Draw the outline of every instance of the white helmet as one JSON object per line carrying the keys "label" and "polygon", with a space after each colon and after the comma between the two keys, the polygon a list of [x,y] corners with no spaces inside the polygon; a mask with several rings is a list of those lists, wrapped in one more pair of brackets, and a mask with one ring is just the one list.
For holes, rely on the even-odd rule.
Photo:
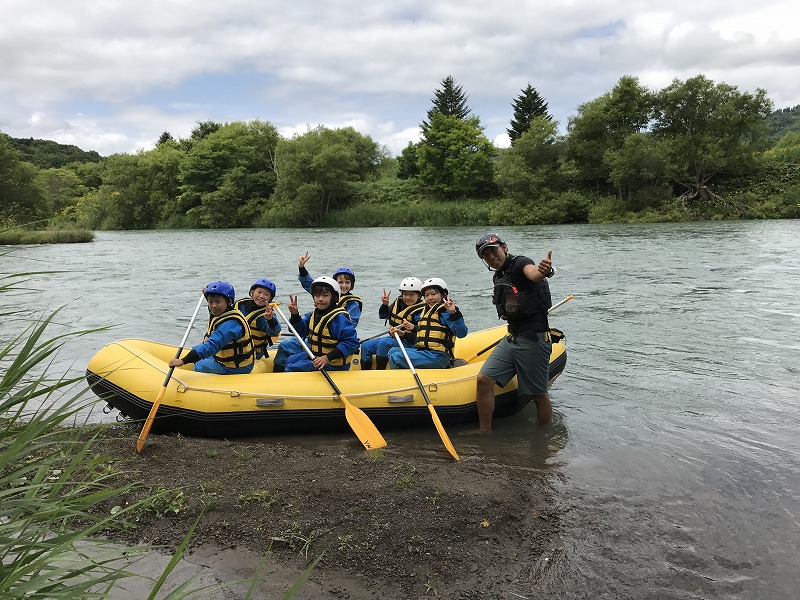
{"label": "white helmet", "polygon": [[415,277],[405,277],[401,282],[399,288],[399,292],[407,291],[421,293],[422,289],[422,282],[419,278]]}
{"label": "white helmet", "polygon": [[436,287],[440,289],[441,293],[445,296],[447,296],[448,292],[447,284],[443,279],[434,277],[428,279],[423,283],[421,288],[421,292],[424,293],[425,289],[431,287]]}
{"label": "white helmet", "polygon": [[340,295],[340,289],[339,285],[337,281],[331,277],[325,276],[320,276],[313,280],[310,287],[312,295],[316,286],[322,285],[326,286],[330,288],[334,298],[333,301],[334,303],[338,302]]}

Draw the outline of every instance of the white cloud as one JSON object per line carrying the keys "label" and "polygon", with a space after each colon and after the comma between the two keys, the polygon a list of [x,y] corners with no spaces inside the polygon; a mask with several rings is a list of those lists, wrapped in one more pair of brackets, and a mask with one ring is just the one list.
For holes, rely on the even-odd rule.
{"label": "white cloud", "polygon": [[3,1],[4,20],[0,28],[0,130],[14,136],[64,140],[105,154],[149,147],[165,129],[177,137],[187,136],[198,120],[269,120],[284,135],[304,132],[310,127],[351,125],[397,152],[419,136],[418,127],[442,78],[450,73],[463,88],[488,137],[502,143],[515,97],[529,82],[540,92],[563,130],[577,106],[611,89],[622,75],[635,75],[652,88],[701,73],[747,90],[764,87],[779,107],[800,104],[800,36],[796,28],[798,9],[787,2],[738,0],[694,2],[584,0],[570,3],[458,0],[369,3],[353,0],[314,2],[171,0],[89,4],[77,0]]}

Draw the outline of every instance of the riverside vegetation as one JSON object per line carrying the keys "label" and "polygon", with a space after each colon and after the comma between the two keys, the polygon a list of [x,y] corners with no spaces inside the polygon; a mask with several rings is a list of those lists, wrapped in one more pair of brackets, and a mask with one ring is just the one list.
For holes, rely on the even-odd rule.
{"label": "riverside vegetation", "polygon": [[269,121],[198,123],[188,139],[176,139],[165,131],[152,150],[106,157],[49,141],[16,139],[0,134],[0,197],[4,198],[0,229],[8,231],[46,225],[54,228],[91,230],[104,229],[478,225],[515,225],[588,222],[684,221],[714,219],[797,218],[800,214],[800,106],[774,111],[766,91],[745,92],[699,75],[658,90],[645,89],[635,77],[623,76],[610,91],[577,107],[562,136],[538,90],[529,85],[510,103],[509,149],[496,148],[485,136],[479,117],[471,113],[464,90],[449,76],[444,78],[421,125],[421,141],[409,144],[398,157],[352,128],[331,129],[320,126],[286,140]]}

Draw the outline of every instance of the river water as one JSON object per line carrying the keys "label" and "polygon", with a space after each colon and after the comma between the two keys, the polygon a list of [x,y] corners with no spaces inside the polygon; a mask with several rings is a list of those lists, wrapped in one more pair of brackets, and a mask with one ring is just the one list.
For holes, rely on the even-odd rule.
{"label": "river water", "polygon": [[[550,474],[562,532],[549,553],[532,565],[544,587],[520,591],[520,597],[671,598],[798,598],[795,580],[800,570],[800,284],[800,221],[771,221],[500,228],[512,251],[539,259],[552,248],[557,274],[551,281],[554,302],[571,293],[576,297],[551,315],[551,324],[567,332],[568,366],[551,391],[556,415],[550,427],[538,427],[530,407],[515,417],[496,421],[494,437],[450,436],[462,457],[481,455],[484,464],[511,462]],[[62,306],[54,331],[114,327],[71,341],[57,357],[55,367],[81,375],[90,356],[105,343],[124,337],[142,337],[176,344],[181,338],[205,282],[225,278],[245,294],[253,279],[266,276],[277,283],[279,301],[299,291],[301,311],[311,306],[296,280],[296,256],[309,250],[311,274],[327,274],[344,265],[357,272],[356,291],[366,303],[358,334],[363,338],[383,330],[376,313],[383,288],[392,289],[408,274],[444,277],[471,330],[498,324],[490,303],[492,278],[474,253],[474,242],[484,229],[460,228],[378,228],[374,229],[100,232],[92,244],[16,247],[0,259],[1,273],[59,270],[48,275],[33,275],[22,291],[2,295],[6,305],[36,313]],[[428,432],[387,432],[387,440],[418,452],[441,451],[440,440]],[[1,325],[2,342],[19,328],[12,318]],[[96,410],[86,417],[92,421],[111,418]],[[188,343],[200,340],[199,325]]]}

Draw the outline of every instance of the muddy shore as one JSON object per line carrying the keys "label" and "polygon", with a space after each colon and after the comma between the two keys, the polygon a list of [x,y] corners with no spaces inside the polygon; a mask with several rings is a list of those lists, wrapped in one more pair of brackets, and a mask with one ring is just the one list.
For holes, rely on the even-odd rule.
{"label": "muddy shore", "polygon": [[[551,508],[552,492],[546,473],[521,466],[501,465],[482,454],[479,436],[454,436],[463,460],[455,463],[442,446],[410,451],[401,444],[366,453],[356,439],[322,438],[311,447],[300,438],[262,439],[209,439],[151,434],[140,456],[134,452],[137,430],[129,425],[104,427],[95,451],[108,459],[109,470],[119,471],[112,481],[114,485],[137,483],[136,489],[98,508],[104,511],[131,504],[146,495],[160,492],[159,500],[130,513],[106,536],[132,544],[152,544],[174,549],[202,514],[193,537],[188,561],[213,568],[218,580],[250,577],[259,568],[263,577],[257,588],[264,597],[281,597],[311,563],[319,559],[295,598],[406,599],[435,596],[459,599],[530,597],[547,555],[558,551],[558,514]],[[223,598],[243,597],[245,587],[227,586]]]}

